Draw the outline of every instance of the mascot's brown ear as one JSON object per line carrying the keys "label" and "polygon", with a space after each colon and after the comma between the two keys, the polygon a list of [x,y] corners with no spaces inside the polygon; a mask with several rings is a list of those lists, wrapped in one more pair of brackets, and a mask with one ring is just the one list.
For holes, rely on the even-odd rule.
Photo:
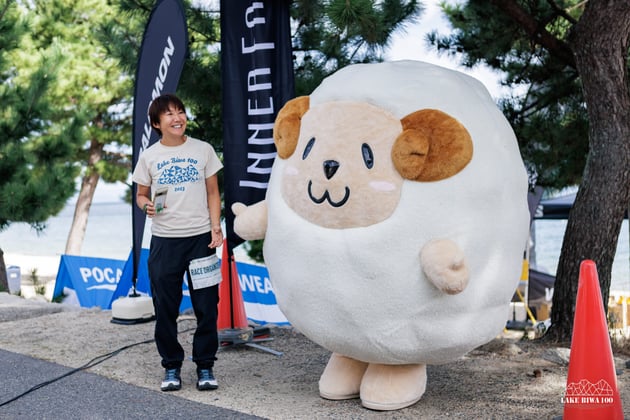
{"label": "mascot's brown ear", "polygon": [[290,100],[282,107],[277,116],[274,125],[273,134],[278,156],[283,159],[290,157],[294,153],[297,143],[300,131],[302,116],[308,111],[310,104],[310,100],[308,96],[302,96]]}
{"label": "mascot's brown ear", "polygon": [[463,169],[472,160],[473,146],[470,135],[464,126],[454,118],[442,111],[431,109],[424,109],[412,113],[406,116],[401,120],[403,131],[396,140],[392,148],[392,158],[394,165],[401,176],[406,179],[425,182],[442,180],[451,177]]}

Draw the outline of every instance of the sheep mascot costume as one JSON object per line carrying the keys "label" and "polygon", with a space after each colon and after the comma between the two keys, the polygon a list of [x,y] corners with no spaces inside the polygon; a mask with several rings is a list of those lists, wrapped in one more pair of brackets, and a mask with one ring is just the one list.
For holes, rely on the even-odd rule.
{"label": "sheep mascot costume", "polygon": [[291,99],[280,111],[274,125],[274,139],[277,151],[265,200],[248,207],[239,202],[233,205],[235,232],[245,240],[264,239],[264,256],[279,307],[292,325],[306,336],[333,353],[318,383],[321,397],[333,400],[360,398],[362,406],[375,410],[397,410],[418,402],[427,387],[426,365],[450,362],[499,335],[508,318],[509,304],[519,281],[529,227],[528,180],[513,131],[481,83],[462,73],[415,60],[347,66],[330,76],[310,95]]}

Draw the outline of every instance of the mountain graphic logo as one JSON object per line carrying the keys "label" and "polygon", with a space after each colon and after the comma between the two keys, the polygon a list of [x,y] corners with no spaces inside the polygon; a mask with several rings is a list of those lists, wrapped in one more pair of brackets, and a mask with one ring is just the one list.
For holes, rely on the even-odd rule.
{"label": "mountain graphic logo", "polygon": [[612,387],[603,379],[600,380],[596,383],[592,383],[585,379],[583,379],[578,382],[571,383],[567,385],[566,392],[566,397],[581,396],[612,396],[614,392]]}
{"label": "mountain graphic logo", "polygon": [[158,180],[158,184],[165,185],[172,185],[186,183],[197,182],[199,179],[199,172],[192,164],[187,167],[182,167],[175,165],[164,170]]}

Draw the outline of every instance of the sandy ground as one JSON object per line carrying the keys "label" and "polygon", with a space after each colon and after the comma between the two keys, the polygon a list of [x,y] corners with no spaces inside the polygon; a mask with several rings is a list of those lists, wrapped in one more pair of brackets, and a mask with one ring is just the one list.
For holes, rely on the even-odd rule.
{"label": "sandy ground", "polygon": [[[317,383],[331,353],[312,342],[290,327],[271,328],[270,340],[258,344],[283,355],[275,354],[249,346],[225,347],[220,350],[214,371],[221,387],[213,392],[198,392],[194,386],[195,376],[193,363],[187,359],[182,370],[183,388],[175,394],[180,397],[271,419],[412,419],[471,418],[551,419],[562,415],[563,407],[561,399],[565,390],[567,370],[566,359],[568,349],[547,347],[530,340],[523,340],[523,332],[508,331],[501,334],[493,341],[448,364],[428,367],[427,391],[419,402],[408,408],[391,412],[375,412],[362,407],[359,400],[329,401],[319,397]],[[102,361],[89,368],[89,372],[138,386],[157,390],[163,373],[152,339],[154,322],[124,326],[111,322],[111,312],[36,301],[0,293],[0,348],[74,368],[80,367],[95,359]],[[616,358],[621,399],[630,407],[630,372],[625,369],[625,358]],[[180,318],[180,338],[189,356],[195,321],[189,315]]]}

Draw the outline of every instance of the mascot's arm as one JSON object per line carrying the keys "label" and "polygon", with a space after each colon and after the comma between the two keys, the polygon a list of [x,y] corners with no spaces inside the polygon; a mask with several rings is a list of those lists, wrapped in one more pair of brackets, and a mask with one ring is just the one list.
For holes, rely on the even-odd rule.
{"label": "mascot's arm", "polygon": [[467,286],[469,279],[469,271],[464,256],[463,252],[453,241],[445,239],[429,241],[422,249],[420,255],[420,260],[423,271],[430,281],[440,290],[448,294],[456,294],[462,292]]}
{"label": "mascot's arm", "polygon": [[267,210],[266,201],[263,200],[250,206],[240,203],[234,203],[231,208],[235,216],[233,229],[236,234],[245,240],[257,240],[262,239],[265,237],[267,226]]}

